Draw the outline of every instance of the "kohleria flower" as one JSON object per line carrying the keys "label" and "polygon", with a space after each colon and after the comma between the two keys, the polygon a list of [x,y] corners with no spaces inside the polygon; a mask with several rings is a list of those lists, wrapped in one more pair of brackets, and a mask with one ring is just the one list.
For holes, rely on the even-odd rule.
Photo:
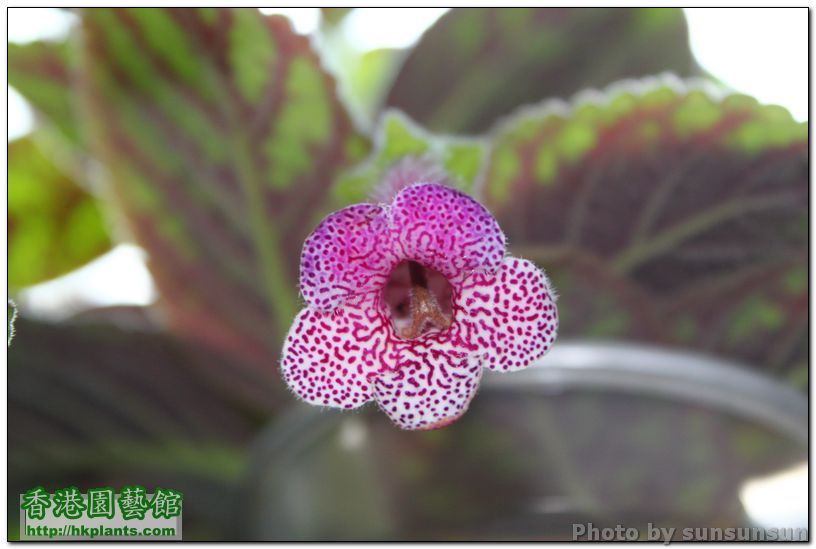
{"label": "kohleria flower", "polygon": [[451,423],[465,412],[479,385],[484,367],[502,372],[525,368],[548,351],[556,336],[558,321],[555,298],[545,274],[529,261],[505,256],[506,240],[494,217],[474,199],[449,187],[433,183],[419,183],[399,190],[391,204],[356,204],[329,215],[306,240],[301,259],[300,290],[308,306],[297,316],[285,342],[282,361],[283,377],[295,393],[309,403],[340,408],[356,408],[374,399],[397,426],[406,429],[434,429]]}

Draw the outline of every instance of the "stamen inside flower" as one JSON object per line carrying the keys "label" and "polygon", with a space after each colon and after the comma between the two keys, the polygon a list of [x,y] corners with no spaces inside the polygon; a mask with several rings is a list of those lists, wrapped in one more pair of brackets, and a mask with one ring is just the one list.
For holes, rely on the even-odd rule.
{"label": "stamen inside flower", "polygon": [[414,339],[433,330],[444,330],[451,326],[452,320],[452,287],[445,276],[414,261],[407,260],[401,262],[392,272],[383,290],[383,297],[388,306],[395,332],[404,339]]}

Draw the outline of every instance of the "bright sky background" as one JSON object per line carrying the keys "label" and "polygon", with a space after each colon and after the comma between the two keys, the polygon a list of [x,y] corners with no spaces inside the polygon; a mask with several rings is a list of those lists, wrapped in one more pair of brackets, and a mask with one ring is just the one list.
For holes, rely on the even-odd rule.
{"label": "bright sky background", "polygon": [[[725,9],[691,8],[685,10],[689,21],[691,47],[699,63],[730,88],[756,96],[761,102],[779,104],[788,108],[797,119],[806,121],[808,110],[808,14],[806,9],[738,8]],[[144,253],[135,246],[123,245],[84,268],[59,279],[31,288],[21,296],[21,303],[29,312],[52,316],[63,314],[70,303],[82,301],[99,305],[120,304],[147,304],[155,300],[155,291],[144,263]],[[416,41],[423,31],[445,12],[446,8],[365,8],[357,10],[344,20],[345,29],[353,45],[361,51],[383,47],[407,47]],[[63,36],[77,17],[62,10],[47,8],[13,8],[8,11],[9,41],[24,42]],[[20,136],[30,131],[33,119],[30,109],[20,94],[9,88],[8,123],[8,139]],[[298,32],[307,33],[316,29],[320,16],[316,8],[268,9],[264,13],[282,13],[289,16]]]}

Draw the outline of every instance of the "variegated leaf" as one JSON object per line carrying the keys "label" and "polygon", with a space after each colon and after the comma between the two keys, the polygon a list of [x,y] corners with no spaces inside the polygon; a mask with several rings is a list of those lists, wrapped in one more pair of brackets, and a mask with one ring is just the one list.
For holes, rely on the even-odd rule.
{"label": "variegated leaf", "polygon": [[[758,299],[765,289],[756,283],[748,293],[738,291],[740,280],[754,272],[799,271],[806,265],[808,176],[807,123],[796,123],[784,108],[761,105],[748,96],[719,93],[700,84],[662,78],[613,86],[603,94],[585,94],[570,103],[551,102],[521,112],[497,127],[484,190],[485,199],[505,230],[514,253],[539,261],[557,279],[572,280],[572,268],[547,258],[563,253],[580,254],[604,266],[603,281],[617,276],[632,281],[665,321],[659,323],[666,332],[663,340],[703,348],[741,358],[767,368],[778,362],[771,349],[794,348],[791,322],[800,326],[803,303],[800,294],[792,300],[775,291],[764,298],[785,310],[783,319],[758,334],[752,345],[730,343],[714,334],[738,329],[754,313],[737,311],[742,299]],[[704,293],[717,315],[700,312],[693,329],[698,337],[687,335],[692,328],[673,326],[688,314],[697,317],[697,298]],[[572,295],[567,284],[562,295],[565,310],[573,298],[583,302],[594,298],[584,290]],[[594,299],[606,299],[605,284],[598,285]],[[741,299],[731,298],[722,288],[734,288]],[[572,332],[567,322],[563,334],[586,335],[583,331]],[[750,349],[765,346],[763,353]]]}
{"label": "variegated leaf", "polygon": [[91,9],[83,12],[83,104],[90,121],[93,150],[104,165],[104,180],[112,188],[136,238],[149,254],[149,264],[172,324],[183,333],[235,351],[272,367],[283,335],[299,306],[296,279],[302,240],[325,212],[327,190],[339,168],[365,155],[368,142],[356,132],[335,94],[335,82],[323,69],[307,38],[294,33],[285,17],[261,15],[256,9]]}
{"label": "variegated leaf", "polygon": [[77,122],[74,103],[75,98],[72,94],[76,63],[75,52],[70,41],[38,41],[25,44],[8,43],[9,84],[19,91],[33,106],[40,117],[59,131],[69,145],[81,148],[81,129]]}

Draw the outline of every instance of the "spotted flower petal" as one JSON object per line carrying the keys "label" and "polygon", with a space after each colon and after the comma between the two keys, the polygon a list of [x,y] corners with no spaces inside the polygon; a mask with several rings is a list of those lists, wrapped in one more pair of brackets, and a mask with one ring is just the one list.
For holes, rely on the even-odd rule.
{"label": "spotted flower petal", "polygon": [[332,312],[323,312],[312,309],[304,309],[296,318],[284,344],[282,364],[282,370],[285,381],[296,394],[309,403],[340,408],[357,408],[372,399],[371,378],[391,364],[396,364],[397,357],[389,340],[389,322],[381,312],[376,294],[369,294],[350,299],[342,308]]}
{"label": "spotted flower petal", "polygon": [[492,272],[499,267],[505,252],[505,237],[492,215],[480,204],[468,196],[454,189],[436,184],[419,184],[408,187],[396,195],[391,211],[393,238],[401,256],[423,264],[450,278],[472,271]]}
{"label": "spotted flower petal", "polygon": [[460,329],[467,340],[486,353],[484,366],[493,370],[510,371],[525,368],[546,353],[552,345],[557,335],[558,320],[554,294],[544,273],[534,264],[526,260],[507,257],[496,275],[476,273],[470,276],[465,282],[457,301]]}
{"label": "spotted flower petal", "polygon": [[342,305],[349,296],[380,288],[386,281],[391,269],[397,262],[390,239],[387,216],[384,207],[372,204],[358,204],[343,209],[328,216],[306,240],[301,257],[300,287],[302,294],[308,305],[323,311],[330,310]]}
{"label": "spotted flower petal", "polygon": [[381,373],[374,378],[374,397],[380,407],[396,425],[404,429],[432,429],[442,427],[454,421],[465,413],[479,385],[483,369],[478,354],[469,353],[450,345],[440,345],[433,341],[401,346],[398,370]]}
{"label": "spotted flower petal", "polygon": [[297,317],[284,346],[282,364],[284,378],[295,393],[312,404],[355,409],[373,398],[394,423],[403,429],[431,429],[445,426],[463,415],[478,388],[484,367],[507,372],[529,366],[550,348],[556,336],[558,321],[554,295],[545,274],[529,261],[505,257],[505,238],[494,219],[484,208],[468,196],[437,183],[417,183],[396,191],[417,174],[389,182],[396,193],[392,204],[362,204],[346,208],[326,218],[304,244],[301,269],[301,292],[310,306]]}

